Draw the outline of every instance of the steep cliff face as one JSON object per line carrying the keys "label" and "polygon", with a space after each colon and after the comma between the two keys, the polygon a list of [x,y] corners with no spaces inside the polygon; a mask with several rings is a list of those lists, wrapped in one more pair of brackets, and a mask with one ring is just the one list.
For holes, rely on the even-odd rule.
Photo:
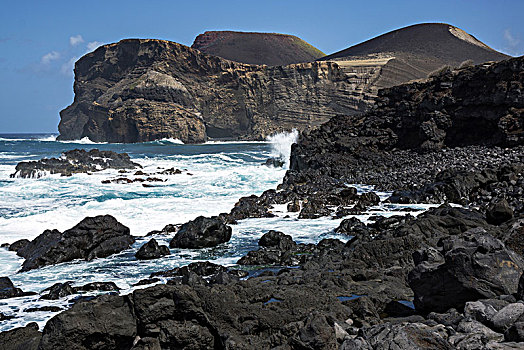
{"label": "steep cliff face", "polygon": [[259,66],[243,64],[204,54],[188,47],[168,41],[131,39],[103,46],[81,58],[75,65],[74,103],[61,112],[60,139],[75,139],[87,137],[94,141],[123,142],[140,142],[169,137],[178,138],[185,142],[204,142],[207,136],[218,138],[261,139],[272,133],[293,128],[304,129],[317,126],[337,114],[354,114],[366,108],[373,101],[359,87],[365,80],[360,81],[342,71],[336,63],[326,62],[315,62],[276,67]]}
{"label": "steep cliff face", "polygon": [[208,31],[197,36],[191,47],[205,53],[242,63],[276,66],[313,61],[321,57],[325,56],[325,54],[305,41],[295,36],[275,33],[261,33],[226,31]]}

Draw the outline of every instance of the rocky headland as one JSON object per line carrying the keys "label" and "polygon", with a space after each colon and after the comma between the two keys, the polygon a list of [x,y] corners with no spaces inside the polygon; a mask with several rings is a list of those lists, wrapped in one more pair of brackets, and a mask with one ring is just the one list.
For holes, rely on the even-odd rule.
{"label": "rocky headland", "polygon": [[[173,137],[187,143],[200,143],[209,138],[261,140],[274,133],[293,129],[304,130],[314,128],[335,116],[360,114],[372,106],[378,89],[426,77],[428,73],[445,65],[457,66],[464,61],[471,60],[476,63],[504,59],[508,57],[493,50],[459,29],[446,24],[430,24],[398,29],[395,40],[379,37],[362,44],[367,50],[358,49],[359,44],[346,52],[325,57],[321,61],[307,60],[301,53],[305,47],[310,57],[313,49],[296,37],[272,34],[252,33],[211,32],[197,38],[192,48],[172,42],[152,39],[126,39],[114,44],[105,45],[81,58],[75,65],[74,102],[61,112],[59,128],[61,140],[72,140],[86,137],[95,142],[141,142]],[[260,54],[260,60],[247,59],[254,52]],[[429,46],[433,48],[427,55],[422,55]],[[412,40],[415,29],[417,40]],[[382,45],[386,41],[394,46]],[[276,59],[279,54],[286,56]]]}

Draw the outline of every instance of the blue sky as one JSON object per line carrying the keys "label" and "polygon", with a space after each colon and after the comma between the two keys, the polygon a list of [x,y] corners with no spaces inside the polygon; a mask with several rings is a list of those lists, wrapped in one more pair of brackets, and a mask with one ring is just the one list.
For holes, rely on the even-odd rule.
{"label": "blue sky", "polygon": [[151,0],[101,1],[95,0],[78,2],[74,1],[3,1],[0,22],[0,133],[21,132],[56,132],[59,119],[59,111],[73,101],[73,76],[72,69],[74,61],[100,44],[115,42],[124,38],[156,38],[170,40],[190,46],[197,35],[207,30],[233,30],[287,33],[297,35],[326,53],[332,53],[391,30],[416,23],[429,22],[443,22],[452,24],[470,33],[493,48],[511,55],[524,55],[524,0],[415,1],[400,0],[362,1],[283,1],[226,1],[159,1]]}

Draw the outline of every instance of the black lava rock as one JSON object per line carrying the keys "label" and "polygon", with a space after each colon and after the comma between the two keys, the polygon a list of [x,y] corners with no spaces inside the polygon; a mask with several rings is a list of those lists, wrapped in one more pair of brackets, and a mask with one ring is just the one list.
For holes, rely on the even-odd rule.
{"label": "black lava rock", "polygon": [[182,225],[180,229],[170,243],[170,248],[189,248],[196,249],[200,248],[213,247],[229,241],[231,237],[232,229],[221,220],[215,217],[209,218],[199,216],[194,220]]}
{"label": "black lava rock", "polygon": [[151,239],[150,241],[146,243],[139,249],[135,255],[136,258],[140,260],[144,260],[157,259],[163,256],[170,254],[169,248],[164,245],[159,245],[155,239]]}

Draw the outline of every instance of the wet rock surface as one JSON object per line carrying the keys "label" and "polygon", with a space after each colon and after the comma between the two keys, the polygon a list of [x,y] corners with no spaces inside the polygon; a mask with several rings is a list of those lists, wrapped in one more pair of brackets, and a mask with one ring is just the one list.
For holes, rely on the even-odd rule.
{"label": "wet rock surface", "polygon": [[141,167],[138,163],[132,161],[127,153],[116,153],[112,151],[102,151],[95,149],[88,151],[81,149],[75,149],[70,151],[64,152],[60,158],[46,158],[36,161],[20,162],[15,169],[15,173],[10,177],[35,178],[42,177],[45,173],[56,174],[60,174],[63,176],[70,176],[75,173],[83,173],[94,172],[107,169],[131,169]]}
{"label": "wet rock surface", "polygon": [[62,233],[57,230],[47,230],[17,252],[17,254],[26,259],[23,264],[21,271],[26,271],[48,265],[80,259],[91,260],[106,257],[126,249],[130,247],[135,240],[130,234],[129,228],[121,224],[113,217],[109,215],[88,217],[72,228],[67,230]]}

